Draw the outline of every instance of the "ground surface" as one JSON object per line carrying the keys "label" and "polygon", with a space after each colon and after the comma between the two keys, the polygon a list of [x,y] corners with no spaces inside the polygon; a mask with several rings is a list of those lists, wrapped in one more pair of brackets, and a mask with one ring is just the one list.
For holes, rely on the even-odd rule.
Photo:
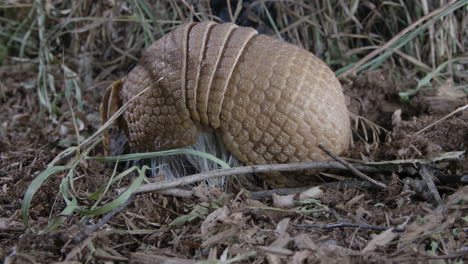
{"label": "ground surface", "polygon": [[[201,260],[210,260],[214,263],[423,263],[465,263],[468,253],[467,185],[468,159],[466,152],[468,145],[468,110],[462,111],[443,119],[454,110],[468,103],[466,93],[450,82],[435,85],[404,101],[397,94],[417,86],[413,78],[395,80],[393,73],[401,69],[367,71],[342,80],[349,110],[353,113],[354,140],[351,150],[345,154],[349,161],[371,162],[394,161],[397,166],[376,165],[379,171],[366,174],[389,185],[385,192],[361,182],[350,184],[353,174],[347,171],[321,173],[322,182],[330,182],[293,195],[266,195],[259,199],[259,191],[268,189],[259,181],[241,177],[228,179],[228,189],[220,190],[203,184],[184,187],[191,192],[189,197],[148,193],[135,196],[131,203],[94,229],[103,216],[84,217],[76,213],[64,217],[64,222],[51,232],[36,234],[59,215],[65,204],[59,190],[66,172],[54,173],[36,193],[28,213],[32,229],[27,229],[22,220],[21,209],[25,192],[32,182],[60,152],[76,143],[76,134],[71,112],[72,108],[80,136],[89,138],[100,126],[99,103],[107,82],[125,74],[124,61],[112,69],[99,65],[89,71],[81,68],[88,55],[81,57],[75,54],[74,61],[87,88],[82,90],[81,107],[74,100],[72,106],[63,101],[54,103],[55,117],[39,106],[37,67],[33,64],[12,59],[4,61],[0,70],[0,259],[5,263],[155,263],[194,263]],[[107,183],[113,172],[113,167],[97,161],[81,160],[75,170],[75,193],[84,198]],[[132,175],[112,185],[100,204],[107,204],[118,196],[118,189],[129,185],[136,176]],[[57,94],[65,90],[62,72],[54,73]],[[425,171],[434,179],[438,192],[429,189]],[[90,208],[95,201],[83,199],[78,202],[84,208]],[[103,156],[102,148],[99,144],[89,155]],[[84,32],[95,25],[79,27]],[[130,32],[116,26],[115,32]],[[60,164],[66,164],[71,159],[63,159]],[[104,5],[102,14],[108,14]],[[447,156],[437,162],[429,162]],[[378,228],[395,227],[388,230]],[[81,38],[83,42],[92,40]]]}
{"label": "ground surface", "polygon": [[[400,261],[416,258],[423,260],[444,256],[450,259],[459,259],[460,251],[466,244],[466,205],[459,200],[466,201],[467,189],[457,184],[443,183],[440,189],[446,212],[436,208],[432,202],[421,200],[413,191],[404,189],[404,175],[395,172],[388,192],[354,187],[340,188],[323,186],[317,199],[291,207],[291,197],[268,198],[260,201],[250,199],[246,191],[226,193],[201,186],[195,189],[196,197],[187,199],[153,194],[141,195],[125,210],[114,217],[100,230],[84,235],[84,224],[93,222],[78,222],[79,217],[72,217],[56,230],[48,234],[39,236],[25,230],[19,213],[24,193],[31,181],[64,147],[58,142],[63,136],[60,125],[53,125],[38,113],[36,93],[33,88],[35,75],[30,72],[3,66],[0,73],[3,83],[9,83],[2,90],[4,102],[1,106],[2,126],[0,171],[2,188],[0,234],[2,238],[2,259],[12,254],[17,263],[34,261],[39,262],[93,258],[99,260],[142,261],[146,255],[130,254],[138,252],[163,258],[202,259],[218,256],[227,249],[227,258],[243,256],[247,260],[258,262],[286,259],[298,263],[305,260],[326,263],[360,262],[379,263],[385,259]],[[425,113],[407,119],[403,118],[388,129],[395,130],[391,138],[375,149],[358,141],[349,156],[357,158],[364,154],[370,160],[410,159],[440,155],[445,152],[459,150],[468,144],[466,115],[457,115],[415,137],[407,136],[436,121],[444,112],[432,115]],[[56,174],[35,195],[30,215],[34,227],[44,227],[55,199],[62,174]],[[356,112],[374,121],[373,113],[378,112],[390,119],[396,108],[421,109],[423,100],[417,107],[396,102],[383,93],[365,98],[365,103]],[[87,162],[79,169],[83,178],[79,183],[79,190],[84,194],[103,184],[113,170],[98,162]],[[403,233],[388,232],[348,227],[325,229],[309,227],[294,227],[295,224],[333,224],[342,222],[381,226],[404,226],[407,230]],[[382,73],[374,72],[365,75],[345,92],[349,97],[358,96],[361,88],[386,86],[390,89],[397,89],[398,85],[372,81],[374,78],[383,78]],[[439,165],[439,171],[466,174],[466,157]],[[90,119],[97,114],[97,104],[83,114]],[[85,130],[97,129],[98,124],[90,121]],[[362,109],[373,109],[370,113]],[[178,218],[185,215],[189,218]]]}

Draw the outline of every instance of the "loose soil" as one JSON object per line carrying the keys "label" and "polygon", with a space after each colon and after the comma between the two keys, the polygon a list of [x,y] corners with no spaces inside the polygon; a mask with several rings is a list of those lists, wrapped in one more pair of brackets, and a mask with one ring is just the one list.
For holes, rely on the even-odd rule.
{"label": "loose soil", "polygon": [[[131,204],[108,221],[102,228],[90,233],[85,228],[96,223],[100,218],[81,218],[77,215],[68,216],[65,222],[52,232],[42,235],[26,230],[21,218],[21,206],[24,194],[30,183],[55,157],[75,140],[69,105],[58,105],[62,118],[54,121],[39,108],[37,95],[36,72],[18,67],[0,67],[0,187],[0,258],[7,263],[47,263],[57,261],[144,263],[148,260],[171,260],[189,264],[181,260],[230,259],[237,257],[247,263],[277,262],[306,263],[359,263],[410,262],[441,258],[460,260],[467,247],[466,215],[467,187],[458,182],[438,183],[444,206],[437,207],[435,201],[422,199],[409,182],[420,180],[416,163],[412,174],[406,169],[387,174],[389,190],[383,191],[362,187],[319,187],[321,194],[313,199],[291,205],[290,200],[300,201],[299,196],[276,196],[259,201],[250,199],[247,191],[240,188],[231,188],[227,192],[202,185],[189,187],[196,195],[191,198],[181,198],[153,193],[137,195]],[[467,102],[467,98],[450,92],[450,84],[422,92],[404,103],[397,93],[415,85],[393,81],[384,71],[374,71],[361,74],[343,83],[350,111],[366,119],[355,131],[353,148],[346,156],[351,159],[371,161],[436,158],[447,152],[466,150],[468,145],[468,116],[466,111],[457,114],[420,133],[416,133]],[[55,217],[64,207],[63,201],[56,199],[63,174],[59,173],[49,179],[36,194],[29,214],[32,226],[37,229],[45,228],[51,215]],[[84,161],[76,172],[80,177],[76,187],[79,194],[85,196],[107,182],[114,169],[97,161]],[[98,106],[104,87],[98,87],[98,92],[84,94],[85,108],[77,116],[82,122],[80,134],[87,137],[99,128]],[[468,175],[468,157],[464,153],[461,158],[430,165],[431,171],[446,175]],[[361,228],[343,227],[332,228],[296,227],[301,224],[332,224],[344,222],[359,224]],[[406,232],[379,231],[363,228],[366,225],[385,226],[405,226]],[[342,172],[339,178],[350,177],[352,173]],[[102,150],[99,146],[93,155],[103,155]],[[114,188],[109,195],[109,202],[116,194]],[[122,181],[119,186],[126,187],[129,181]],[[383,175],[370,175],[382,180]],[[260,183],[256,189],[264,189]]]}

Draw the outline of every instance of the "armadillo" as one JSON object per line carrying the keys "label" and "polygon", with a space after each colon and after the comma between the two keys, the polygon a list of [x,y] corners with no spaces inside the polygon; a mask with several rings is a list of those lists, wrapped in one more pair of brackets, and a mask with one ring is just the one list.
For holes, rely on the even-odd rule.
{"label": "armadillo", "polygon": [[[323,144],[338,155],[348,149],[351,135],[349,115],[341,85],[330,68],[313,54],[297,46],[275,38],[259,34],[252,28],[240,27],[230,23],[201,22],[183,24],[154,43],[144,51],[138,63],[126,76],[112,85],[106,91],[100,108],[103,122],[122,105],[129,102],[118,124],[125,133],[132,149],[141,152],[158,151],[188,146],[195,143],[200,131],[212,131],[221,134],[226,148],[241,162],[246,165],[301,162],[323,160],[327,156],[319,149],[318,144]],[[289,180],[285,175],[276,173],[264,178],[273,186],[282,185]],[[137,97],[132,98],[147,87],[146,92]]]}

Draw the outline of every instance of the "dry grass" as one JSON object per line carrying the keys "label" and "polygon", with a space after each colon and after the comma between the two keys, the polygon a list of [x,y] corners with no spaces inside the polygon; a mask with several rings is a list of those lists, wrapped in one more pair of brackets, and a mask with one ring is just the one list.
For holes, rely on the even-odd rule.
{"label": "dry grass", "polygon": [[[4,1],[0,9],[3,14],[0,24],[1,31],[0,44],[0,63],[19,62],[31,62],[38,66],[38,92],[41,103],[49,113],[57,114],[55,110],[64,92],[56,90],[54,81],[63,79],[62,74],[54,74],[67,69],[66,79],[76,79],[78,87],[71,93],[75,96],[78,106],[82,105],[80,94],[101,81],[107,81],[121,75],[133,64],[137,62],[140,52],[163,34],[183,22],[204,20],[229,21],[256,27],[261,33],[272,34],[306,48],[324,60],[341,74],[366,55],[382,46],[403,30],[441,6],[433,1],[334,1],[260,1],[234,1],[231,5],[220,8],[223,1],[196,1],[193,5],[186,1],[146,1],[140,0],[118,1],[32,1],[21,3],[17,1]],[[453,60],[467,53],[466,0],[452,2],[442,1],[444,7],[439,15],[433,16],[393,41],[392,45],[363,65],[358,71],[381,68],[392,70],[392,75],[400,80],[421,79],[435,70],[441,64],[448,62],[446,66],[431,78],[440,83],[449,80],[461,85],[467,77],[459,71],[466,68],[466,60]],[[219,3],[212,7],[211,3]],[[427,81],[424,86],[431,85]]]}
{"label": "dry grass", "polygon": [[[64,149],[87,141],[99,127],[98,105],[106,86],[123,76],[137,61],[145,47],[181,23],[201,20],[233,21],[241,25],[254,27],[261,33],[272,35],[308,49],[329,64],[345,82],[360,83],[377,70],[384,73],[385,81],[394,80],[398,87],[384,92],[370,80],[365,87],[369,97],[352,94],[362,105],[364,117],[356,116],[356,152],[349,155],[363,160],[419,158],[433,154],[429,147],[436,144],[446,151],[460,150],[466,144],[463,132],[467,122],[462,118],[448,120],[435,116],[422,116],[425,110],[405,110],[421,106],[428,92],[438,93],[430,99],[440,101],[440,87],[450,84],[452,94],[448,102],[464,102],[468,88],[468,0],[448,1],[341,1],[263,1],[259,0],[225,1],[150,0],[76,1],[34,0],[28,1],[0,0],[0,149],[0,182],[2,186],[0,215],[1,259],[8,261],[67,261],[96,262],[106,260],[116,262],[140,261],[169,258],[209,260],[214,263],[291,261],[375,263],[391,258],[393,262],[436,259],[459,264],[466,246],[466,187],[443,187],[445,208],[437,209],[429,203],[416,201],[401,185],[410,186],[397,177],[411,171],[395,171],[387,193],[352,188],[344,190],[327,189],[322,196],[303,199],[276,197],[263,203],[250,200],[241,181],[231,183],[229,190],[234,196],[201,186],[191,190],[197,198],[177,198],[155,194],[145,194],[137,197],[130,208],[111,219],[105,229],[87,234],[81,229],[97,219],[90,217],[81,218],[67,210],[79,204],[92,211],[100,202],[109,208],[116,208],[115,197],[123,203],[129,195],[112,194],[110,183],[123,187],[133,183],[122,174],[113,176],[114,170],[96,161],[82,160],[79,155],[62,162],[73,166],[53,175],[46,166]],[[42,236],[26,231],[20,221],[20,208],[24,193],[33,180],[40,181],[49,178],[49,183],[38,190],[27,213],[33,226],[46,228],[50,215],[62,214],[55,223],[59,230]],[[325,224],[348,221],[383,226],[405,226],[409,231],[401,235],[389,232],[376,233],[363,229],[297,229],[288,224],[316,223]],[[408,121],[404,121],[395,113],[384,121],[369,117],[372,111],[366,108],[371,93],[394,96]],[[466,174],[466,166],[461,159],[437,165],[447,174]],[[101,149],[79,151],[99,156]],[[423,127],[430,127],[433,132],[417,134]],[[409,118],[420,118],[424,122],[414,125]],[[144,181],[144,168],[140,170],[138,181]],[[448,135],[450,140],[439,142]],[[404,133],[411,133],[410,141]],[[294,208],[283,208],[287,203]],[[65,197],[66,203],[56,197]]]}

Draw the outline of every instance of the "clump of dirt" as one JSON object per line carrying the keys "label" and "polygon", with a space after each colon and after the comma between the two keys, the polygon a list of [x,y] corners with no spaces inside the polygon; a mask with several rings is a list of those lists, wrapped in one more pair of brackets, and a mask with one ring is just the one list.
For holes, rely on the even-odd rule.
{"label": "clump of dirt", "polygon": [[418,132],[441,119],[444,116],[436,115],[426,115],[419,117],[413,117],[412,120],[402,121],[395,127],[392,142],[382,148],[382,155],[395,159],[411,159],[421,157],[425,157],[432,158],[437,157],[446,152],[457,151],[462,151],[468,149],[468,123],[460,117],[454,117],[443,121],[419,133]]}
{"label": "clump of dirt", "polygon": [[[429,158],[437,157],[447,152],[467,150],[468,146],[468,115],[465,110],[438,123],[439,120],[459,107],[468,103],[465,93],[460,89],[455,89],[451,84],[444,84],[432,89],[423,90],[416,96],[405,102],[397,94],[417,85],[415,83],[408,83],[404,86],[398,86],[390,77],[389,73],[382,70],[368,72],[363,73],[353,79],[351,84],[344,84],[344,90],[350,102],[348,106],[351,112],[364,117],[374,123],[386,129],[388,133],[381,133],[380,139],[385,143],[381,144],[373,144],[373,147],[369,147],[369,142],[365,142],[364,137],[355,138],[356,144],[350,155],[355,158],[361,158],[365,156],[372,161],[383,160]],[[463,155],[460,163],[462,164],[458,171],[465,174],[468,169],[467,162],[467,155]],[[367,132],[372,135],[372,129],[367,128]],[[419,132],[430,125],[432,126],[426,130]]]}
{"label": "clump of dirt", "polygon": [[348,80],[342,81],[345,94],[348,99],[347,105],[350,112],[363,117],[391,131],[392,124],[391,119],[392,114],[398,109],[405,108],[405,112],[413,116],[416,112],[410,106],[402,103],[398,96],[398,92],[403,91],[405,88],[395,82],[392,76],[388,71],[382,70],[374,70],[376,71],[363,72],[356,76],[352,77]]}

